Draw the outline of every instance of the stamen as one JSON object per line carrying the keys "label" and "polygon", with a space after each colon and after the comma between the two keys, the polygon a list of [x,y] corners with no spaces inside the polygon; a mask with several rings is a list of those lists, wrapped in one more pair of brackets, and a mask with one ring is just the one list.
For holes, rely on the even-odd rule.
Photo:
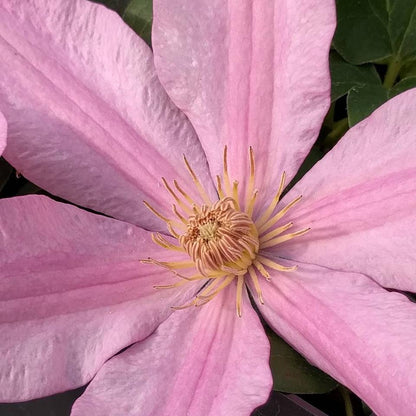
{"label": "stamen", "polygon": [[263,301],[262,293],[258,279],[257,275],[253,267],[251,265],[248,270],[249,273],[257,293],[258,299],[261,304],[264,304],[264,299]]}
{"label": "stamen", "polygon": [[216,176],[217,180],[217,188],[218,194],[220,199],[223,199],[225,196],[223,190],[222,191],[221,179],[219,175]]}
{"label": "stamen", "polygon": [[218,273],[215,275],[204,276],[200,274],[196,274],[191,276],[185,276],[176,272],[173,273],[180,278],[181,278],[188,281],[195,281],[204,279],[205,281],[208,277],[208,279],[217,279],[221,277],[223,277],[223,273],[219,274]]}
{"label": "stamen", "polygon": [[251,218],[253,213],[255,202],[258,194],[258,190],[255,190],[252,196],[249,200],[246,206],[246,211],[247,215]]}
{"label": "stamen", "polygon": [[202,300],[203,300],[209,297],[218,287],[228,276],[223,274],[220,278],[216,279],[210,280],[196,296],[195,299]]}
{"label": "stamen", "polygon": [[227,156],[227,146],[224,146],[223,159],[223,180],[226,193],[229,197],[232,194],[231,189],[231,185],[228,173]]}
{"label": "stamen", "polygon": [[194,266],[193,262],[189,260],[185,261],[169,262],[160,261],[150,258],[146,259],[140,260],[141,263],[148,264],[153,264],[170,270],[181,269],[189,268]]}
{"label": "stamen", "polygon": [[271,268],[275,270],[281,271],[284,272],[295,271],[297,268],[297,266],[293,266],[289,267],[281,265],[266,258],[262,256],[259,256],[257,257],[258,261]]}
{"label": "stamen", "polygon": [[161,219],[167,223],[170,223],[170,219],[164,216],[160,213],[147,202],[148,201],[143,201],[144,205],[154,214]]}
{"label": "stamen", "polygon": [[234,268],[225,266],[221,266],[221,270],[225,271],[224,272],[233,274],[235,276],[244,275],[246,274],[246,270],[239,270],[238,268]]}
{"label": "stamen", "polygon": [[[254,224],[252,217],[259,191],[254,189],[255,183],[255,160],[253,148],[249,148],[250,172],[246,185],[244,198],[240,201],[239,192],[239,183],[236,179],[231,183],[228,170],[227,149],[225,145],[223,156],[223,177],[216,177],[219,200],[212,204],[206,190],[202,185],[185,157],[184,162],[203,203],[197,203],[181,188],[176,180],[173,181],[174,187],[170,186],[164,177],[162,180],[165,188],[175,201],[172,205],[173,219],[166,217],[145,201],[146,207],[159,218],[165,222],[170,233],[178,241],[177,245],[169,241],[167,237],[159,233],[152,233],[152,241],[163,248],[188,254],[189,258],[176,261],[160,261],[150,258],[141,262],[163,267],[181,279],[169,285],[157,285],[156,289],[168,289],[180,287],[189,282],[200,282],[205,285],[191,301],[181,306],[173,306],[175,310],[204,305],[210,301],[220,292],[236,280],[236,311],[238,316],[242,316],[243,291],[246,276],[250,277],[260,304],[264,303],[259,279],[262,277],[269,281],[271,276],[265,267],[282,272],[296,271],[296,266],[284,266],[264,256],[261,250],[271,247],[308,233],[309,227],[292,233],[282,234],[293,226],[292,222],[276,227],[276,223],[300,200],[300,196],[273,215],[285,187],[286,173],[282,174],[278,190],[270,204],[258,220]],[[177,270],[183,270],[181,275]]]}
{"label": "stamen", "polygon": [[[195,212],[188,220],[187,232],[179,237],[179,241],[194,262],[199,272],[203,275],[208,275],[211,271],[220,270],[227,274],[231,273],[235,275],[245,274],[247,268],[256,254],[259,246],[257,234],[252,220],[244,213],[234,208],[235,201],[230,196],[216,202],[212,207],[202,206],[199,213]],[[244,268],[237,264],[239,259],[243,259],[245,263]]]}
{"label": "stamen", "polygon": [[278,203],[284,188],[286,176],[287,175],[284,171],[282,175],[280,181],[279,188],[275,196],[269,206],[260,218],[255,223],[258,228],[262,226],[270,217],[276,207],[277,203]]}
{"label": "stamen", "polygon": [[182,221],[182,223],[186,225],[187,224],[187,220],[179,213],[175,204],[172,205],[172,210],[175,215]]}
{"label": "stamen", "polygon": [[195,203],[191,197],[182,189],[176,180],[173,181],[173,182],[176,188],[188,202],[192,205]]}
{"label": "stamen", "polygon": [[[160,213],[147,202],[145,201],[143,201],[144,205],[155,215],[167,223],[167,227],[170,228],[172,227],[172,224],[181,228],[183,228],[183,224],[177,221],[173,220],[170,219],[164,216]],[[178,234],[176,233],[175,233],[176,235]]]}
{"label": "stamen", "polygon": [[162,177],[162,180],[164,185],[167,190],[175,200],[178,204],[183,210],[183,211],[189,215],[192,213],[192,209],[181,200],[179,198],[171,188],[164,177]]}
{"label": "stamen", "polygon": [[302,195],[298,197],[281,210],[274,216],[268,221],[265,224],[258,228],[259,235],[260,235],[265,231],[270,228],[281,218],[287,213],[287,211],[300,201],[302,197]]}
{"label": "stamen", "polygon": [[194,298],[191,302],[180,306],[171,306],[171,309],[178,310],[182,310],[193,306],[197,306],[196,303],[195,299]]}
{"label": "stamen", "polygon": [[206,203],[209,205],[213,204],[212,203],[205,189],[201,184],[198,179],[191,167],[185,156],[183,156],[184,161],[187,169],[190,174],[197,189],[200,195],[204,201]]}
{"label": "stamen", "polygon": [[280,234],[293,226],[293,222],[290,222],[266,234],[259,238],[259,240],[260,244],[264,243],[277,236]]}
{"label": "stamen", "polygon": [[249,205],[251,200],[252,200],[252,196],[254,187],[255,179],[255,162],[253,149],[250,145],[249,149],[250,167],[250,174],[248,184],[246,189],[246,193],[245,204],[246,210]]}
{"label": "stamen", "polygon": [[221,279],[216,279],[211,281],[190,303],[180,306],[175,306],[171,309],[179,310],[187,308],[193,306],[201,306],[207,303],[211,300],[222,290],[230,284],[233,280],[235,276],[222,276],[224,279],[221,284]]}
{"label": "stamen", "polygon": [[238,181],[234,181],[233,184],[233,200],[235,209],[239,211],[240,209],[238,193]]}
{"label": "stamen", "polygon": [[188,282],[186,280],[182,280],[170,285],[154,285],[153,287],[156,289],[169,289],[178,287],[182,286]]}
{"label": "stamen", "polygon": [[270,276],[268,272],[267,272],[263,266],[258,260],[260,257],[259,255],[256,260],[253,261],[253,263],[256,268],[260,273],[262,276],[266,278],[266,280],[270,280]]}
{"label": "stamen", "polygon": [[237,284],[237,288],[236,305],[237,314],[240,318],[242,316],[241,309],[242,299],[242,295],[244,280],[244,276],[238,276]]}
{"label": "stamen", "polygon": [[184,252],[184,251],[183,247],[179,246],[177,246],[169,242],[159,233],[152,233],[151,237],[153,242],[157,244],[166,249],[177,251]]}
{"label": "stamen", "polygon": [[274,246],[289,240],[303,235],[310,231],[310,227],[302,230],[292,233],[277,237],[266,242],[261,245],[262,248],[266,248]]}
{"label": "stamen", "polygon": [[[205,293],[205,291],[200,293],[202,294],[196,296],[197,299],[200,299],[204,301],[211,300],[221,291],[226,287],[234,280],[234,276],[230,275],[229,275],[224,278],[223,282],[219,285],[217,285],[213,283],[217,283],[218,279],[211,282],[210,283],[207,287],[208,288],[209,286],[210,291]],[[217,286],[216,288],[213,292],[212,288],[216,286]]]}
{"label": "stamen", "polygon": [[[168,224],[167,222],[167,227],[169,231],[172,236],[178,239],[179,238],[179,234],[174,230],[171,224],[171,222],[169,222]],[[181,228],[182,228],[183,224],[179,223],[178,223]]]}

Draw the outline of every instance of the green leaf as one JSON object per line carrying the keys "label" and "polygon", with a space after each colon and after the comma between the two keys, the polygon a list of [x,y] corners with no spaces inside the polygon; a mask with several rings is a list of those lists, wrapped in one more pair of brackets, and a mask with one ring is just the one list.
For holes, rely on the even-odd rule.
{"label": "green leaf", "polygon": [[[380,19],[379,13],[383,11],[383,7],[376,15],[376,10],[370,6],[369,0],[336,0],[338,23],[333,42],[335,48],[348,62],[356,64],[378,61],[390,57],[392,53],[392,48],[389,34],[386,27],[384,19]],[[376,3],[380,0],[375,0]]]}
{"label": "green leaf", "polygon": [[277,391],[301,394],[317,394],[329,392],[338,386],[338,383],[329,376],[310,364],[298,353],[272,331],[267,332],[271,346],[270,364],[273,377],[273,389]]}
{"label": "green leaf", "polygon": [[351,127],[371,114],[378,107],[388,100],[388,90],[380,85],[367,85],[363,86],[355,87],[350,90],[347,99],[347,106],[349,127]]}
{"label": "green leaf", "polygon": [[388,15],[388,19],[386,22],[391,37],[393,48],[393,52],[396,57],[403,62],[412,58],[413,58],[416,52],[416,0],[395,0],[391,1],[381,0],[372,0],[373,2],[377,1],[382,2],[387,9]]}
{"label": "green leaf", "polygon": [[151,34],[153,14],[153,0],[131,0],[126,9],[123,15],[123,20],[151,47]]}
{"label": "green leaf", "polygon": [[347,62],[335,51],[331,51],[330,56],[330,67],[332,84],[331,97],[331,101],[334,101],[348,93],[351,88],[359,86],[370,85],[380,85],[381,81],[377,72],[373,64],[368,64],[357,66]]}
{"label": "green leaf", "polygon": [[356,64],[385,61],[393,59],[402,64],[407,61],[415,59],[416,51],[416,0],[336,0],[338,24],[334,39],[334,45],[336,49],[348,62]]}
{"label": "green leaf", "polygon": [[401,80],[400,82],[396,84],[390,89],[388,94],[390,99],[391,98],[409,89],[414,88],[416,87],[416,76],[412,76],[414,77],[409,77]]}
{"label": "green leaf", "polygon": [[416,61],[410,61],[403,65],[400,71],[400,76],[402,79],[410,77],[416,76]]}

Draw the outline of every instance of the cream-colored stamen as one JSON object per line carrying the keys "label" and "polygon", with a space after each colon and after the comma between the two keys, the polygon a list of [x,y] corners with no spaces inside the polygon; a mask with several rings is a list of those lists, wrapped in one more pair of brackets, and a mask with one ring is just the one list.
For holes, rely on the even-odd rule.
{"label": "cream-colored stamen", "polygon": [[191,207],[182,201],[176,194],[168,184],[165,178],[162,177],[162,180],[163,184],[167,191],[168,191],[185,213],[189,215],[192,214],[192,207]]}
{"label": "cream-colored stamen", "polygon": [[256,226],[259,227],[263,225],[270,217],[277,205],[280,199],[282,193],[284,189],[286,174],[287,173],[283,172],[277,193],[276,194],[272,201],[266,210],[258,220],[256,220]]}
{"label": "cream-colored stamen", "polygon": [[203,199],[205,203],[209,205],[212,203],[205,189],[201,184],[198,179],[196,175],[189,164],[185,156],[183,157],[187,169],[190,174],[199,193]]}
{"label": "cream-colored stamen", "polygon": [[302,196],[303,195],[301,195],[291,202],[286,206],[270,219],[266,221],[263,225],[259,226],[257,223],[256,225],[258,228],[259,234],[261,234],[265,231],[269,229],[276,224],[276,222],[286,214],[289,210],[291,208],[301,200]]}
{"label": "cream-colored stamen", "polygon": [[249,276],[260,304],[264,303],[261,283],[262,277],[270,282],[270,274],[266,268],[282,272],[290,272],[296,270],[296,265],[285,266],[267,257],[267,252],[262,252],[265,248],[269,249],[306,234],[310,229],[306,228],[291,233],[285,234],[294,224],[290,222],[282,225],[278,221],[301,200],[301,195],[275,213],[285,186],[286,175],[283,171],[277,191],[269,206],[258,218],[253,218],[254,207],[259,195],[259,190],[255,189],[255,161],[253,148],[249,148],[250,173],[246,185],[245,195],[240,199],[239,182],[235,180],[231,183],[227,158],[227,147],[224,147],[223,160],[223,175],[216,177],[218,200],[212,203],[208,193],[184,156],[184,164],[195,186],[200,199],[194,201],[174,179],[174,188],[168,184],[166,179],[162,178],[163,185],[174,201],[172,205],[173,219],[169,218],[145,202],[150,211],[165,222],[171,236],[175,238],[177,243],[160,233],[153,233],[152,240],[164,249],[181,253],[185,257],[177,261],[160,261],[150,258],[141,261],[168,269],[178,280],[174,284],[154,286],[158,289],[168,289],[180,287],[187,283],[201,281],[202,287],[197,295],[187,304],[172,307],[179,310],[194,306],[202,306],[214,299],[217,294],[228,287],[234,285],[236,292],[236,311],[238,316],[242,316],[243,291],[245,290],[246,277]]}
{"label": "cream-colored stamen", "polygon": [[223,160],[223,177],[224,187],[227,195],[232,195],[232,193],[230,181],[228,173],[228,169],[227,152],[227,146],[224,147]]}
{"label": "cream-colored stamen", "polygon": [[264,299],[263,301],[262,293],[258,279],[257,275],[253,267],[251,265],[248,270],[251,278],[252,280],[257,293],[259,302],[262,304],[264,304]]}
{"label": "cream-colored stamen", "polygon": [[250,174],[247,187],[246,190],[246,196],[245,205],[247,210],[252,198],[253,198],[253,192],[255,180],[255,162],[253,149],[250,145],[249,149],[250,169]]}
{"label": "cream-colored stamen", "polygon": [[[259,247],[257,232],[252,220],[245,214],[235,209],[233,198],[227,197],[216,202],[212,207],[202,206],[201,212],[188,218],[187,232],[179,237],[179,242],[195,263],[200,273],[206,275],[215,270],[233,270],[236,261],[243,262],[244,271],[246,271]],[[241,266],[237,266],[237,270],[241,270]]]}

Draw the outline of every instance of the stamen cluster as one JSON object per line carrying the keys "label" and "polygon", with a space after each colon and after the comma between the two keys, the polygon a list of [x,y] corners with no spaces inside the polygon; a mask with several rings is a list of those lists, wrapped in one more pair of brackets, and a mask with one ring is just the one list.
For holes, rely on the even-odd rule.
{"label": "stamen cluster", "polygon": [[188,218],[187,232],[179,237],[179,242],[195,263],[197,269],[203,276],[208,276],[210,272],[214,272],[219,270],[237,275],[247,273],[247,269],[255,258],[259,248],[259,242],[256,228],[253,222],[246,213],[236,210],[233,198],[227,197],[217,201],[211,208],[204,204],[199,212]]}
{"label": "stamen cluster", "polygon": [[[204,284],[197,295],[190,303],[173,308],[181,309],[193,306],[201,306],[213,299],[218,293],[236,281],[236,304],[237,314],[241,316],[242,295],[246,276],[250,276],[260,303],[264,303],[258,277],[262,276],[268,281],[270,277],[266,267],[282,272],[289,272],[295,270],[296,266],[284,266],[267,257],[263,249],[273,247],[291,239],[308,233],[309,228],[286,234],[282,234],[294,225],[290,222],[283,225],[278,225],[281,218],[296,204],[301,200],[300,196],[281,209],[275,212],[285,185],[285,173],[283,172],[278,190],[268,207],[259,218],[253,219],[253,213],[258,190],[254,189],[255,177],[254,151],[250,146],[250,174],[248,178],[245,198],[240,199],[237,181],[230,182],[227,163],[227,150],[225,146],[223,161],[223,176],[217,176],[217,186],[218,200],[213,203],[186,159],[184,158],[185,165],[203,202],[202,204],[194,201],[177,182],[173,180],[174,190],[163,177],[163,184],[175,201],[172,205],[172,211],[176,219],[167,218],[145,201],[145,205],[157,216],[166,222],[169,234],[177,240],[178,245],[171,243],[164,235],[157,233],[152,235],[153,241],[165,249],[183,252],[184,260],[173,262],[162,262],[151,258],[142,261],[170,269],[180,280],[173,284],[155,288],[176,288],[188,282],[201,280]],[[184,270],[181,274],[177,270]]]}

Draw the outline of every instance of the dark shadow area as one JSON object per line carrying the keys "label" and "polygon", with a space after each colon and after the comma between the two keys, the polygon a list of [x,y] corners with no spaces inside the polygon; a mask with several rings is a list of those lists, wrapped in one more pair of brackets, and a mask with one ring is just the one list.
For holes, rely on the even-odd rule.
{"label": "dark shadow area", "polygon": [[[18,403],[4,403],[0,404],[0,416],[69,416],[74,402],[84,391],[86,387],[85,386],[78,389],[31,401]],[[268,401],[253,412],[251,416],[274,416],[278,414],[280,416],[327,416],[327,414],[319,410],[312,405],[296,395],[286,395],[272,390]]]}
{"label": "dark shadow area", "polygon": [[291,394],[287,395],[274,391],[272,391],[268,400],[264,405],[256,409],[252,414],[252,416],[274,416],[278,415],[281,416],[327,416],[327,414],[319,410],[298,396]]}
{"label": "dark shadow area", "polygon": [[69,416],[74,402],[85,390],[86,386],[83,387],[44,398],[18,403],[0,403],[0,416]]}

